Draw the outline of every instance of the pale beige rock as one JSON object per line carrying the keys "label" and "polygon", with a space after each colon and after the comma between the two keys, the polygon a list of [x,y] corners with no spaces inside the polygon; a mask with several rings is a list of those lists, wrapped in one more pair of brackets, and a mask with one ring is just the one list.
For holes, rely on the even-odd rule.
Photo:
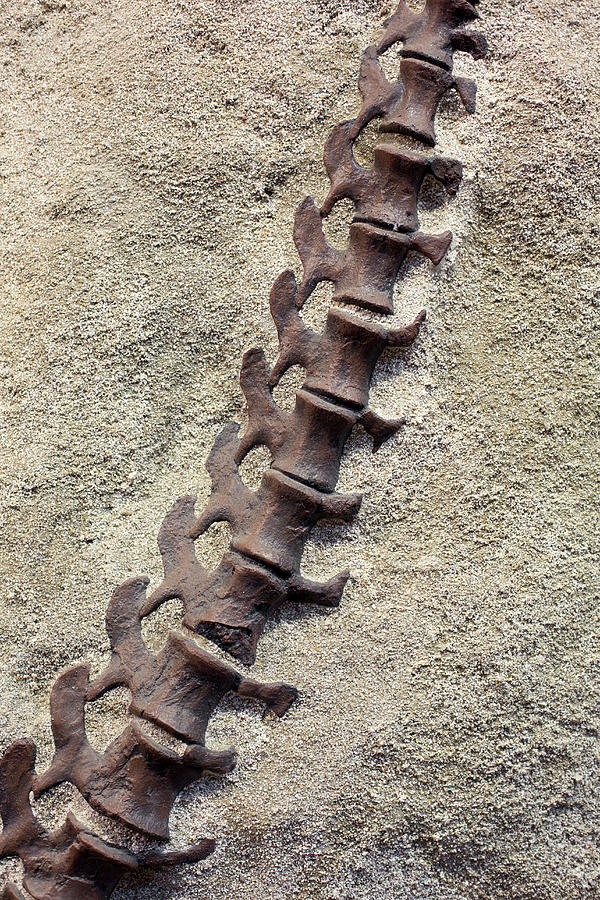
{"label": "pale beige rock", "polygon": [[[240,747],[239,768],[229,779],[196,786],[181,797],[171,819],[174,840],[183,845],[200,834],[218,838],[218,851],[202,865],[122,883],[116,899],[188,900],[589,900],[600,897],[599,806],[600,781],[598,433],[600,168],[599,0],[483,0],[482,25],[492,47],[488,61],[460,60],[458,72],[478,79],[478,114],[468,118],[456,100],[446,104],[438,119],[439,150],[464,160],[467,178],[452,205],[422,211],[423,229],[452,227],[456,245],[437,273],[416,261],[398,291],[398,322],[427,306],[427,328],[413,353],[381,362],[373,395],[380,412],[408,417],[408,427],[372,458],[364,435],[351,440],[339,488],[366,492],[356,524],[316,531],[306,556],[306,573],[326,577],[350,563],[354,575],[339,611],[306,615],[288,609],[261,642],[255,677],[287,680],[301,687],[302,700],[282,722],[237,702],[224,706],[210,729],[214,745]],[[290,236],[294,209],[307,193],[326,194],[320,153],[330,127],[359,108],[355,85],[360,54],[389,8],[361,2],[148,0],[4,0],[0,14],[1,110],[1,486],[2,745],[26,733],[39,742],[42,765],[51,753],[47,703],[50,684],[62,666],[88,658],[96,672],[108,657],[102,618],[112,588],[134,574],[160,575],[155,533],[172,499],[196,489],[208,493],[204,458],[221,424],[244,413],[236,373],[243,349],[262,344],[273,359],[276,335],[268,319],[268,291],[278,272],[298,263]],[[94,745],[103,747],[122,727],[127,694],[121,691],[91,708],[88,722]],[[120,831],[91,812],[71,789],[62,786],[37,806],[47,823],[58,821],[68,807],[111,837]],[[145,628],[154,646],[178,617],[174,605]],[[217,529],[202,545],[203,558],[216,560],[227,536]],[[328,299],[322,290],[306,316],[321,319]],[[0,862],[0,876],[18,877],[18,863]],[[346,224],[341,213],[329,236],[341,242]]]}

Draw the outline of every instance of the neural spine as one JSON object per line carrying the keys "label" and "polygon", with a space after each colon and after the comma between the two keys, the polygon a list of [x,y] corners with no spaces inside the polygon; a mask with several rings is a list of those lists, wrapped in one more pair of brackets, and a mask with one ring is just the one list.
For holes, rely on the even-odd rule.
{"label": "neural spine", "polygon": [[[455,87],[469,112],[474,110],[475,86],[470,80],[452,76],[453,53],[458,50],[479,58],[486,50],[484,37],[463,27],[478,15],[475,0],[426,0],[424,10],[415,14],[404,1],[388,21],[381,41],[364,52],[359,81],[363,104],[356,119],[336,126],[327,142],[323,161],[332,186],[320,210],[310,196],[298,206],[293,236],[304,268],[300,284],[290,270],[282,273],[271,290],[270,304],[279,339],[279,355],[271,370],[260,348],[245,353],[239,380],[248,405],[248,426],[240,437],[238,425],[228,424],[217,438],[206,463],[214,486],[206,508],[197,516],[194,496],[178,500],[166,517],[158,537],[165,572],[163,583],[148,597],[144,577],[120,585],[111,599],[106,622],[113,657],[107,669],[90,684],[87,665],[74,666],[58,677],[51,694],[51,716],[56,752],[48,771],[35,775],[35,746],[27,739],[13,744],[0,760],[0,856],[19,855],[24,865],[23,890],[37,900],[101,900],[109,896],[122,875],[143,865],[158,866],[198,860],[211,853],[213,842],[205,839],[184,852],[137,855],[103,842],[70,814],[62,828],[49,834],[35,818],[28,798],[66,780],[75,785],[94,808],[151,837],[167,839],[169,814],[179,791],[206,771],[228,773],[235,765],[235,754],[205,747],[206,726],[220,699],[229,692],[261,701],[281,717],[296,697],[296,689],[283,683],[265,684],[246,678],[179,632],[172,632],[161,653],[151,654],[142,640],[141,619],[171,597],[182,600],[185,625],[249,666],[254,662],[257,644],[268,618],[286,601],[338,606],[349,574],[347,570],[323,584],[300,576],[301,557],[311,528],[322,518],[353,518],[362,498],[335,492],[344,445],[354,425],[361,424],[372,437],[374,451],[403,425],[402,420],[385,421],[367,407],[373,367],[386,347],[408,346],[417,338],[425,312],[406,328],[392,329],[347,310],[348,305],[386,314],[393,313],[393,289],[401,264],[411,249],[439,264],[449,246],[452,234],[426,235],[418,231],[417,202],[424,177],[432,176],[452,195],[458,190],[462,173],[461,163],[400,148],[388,138],[376,145],[373,168],[362,168],[354,159],[353,144],[369,120],[380,118],[380,132],[406,135],[430,147],[435,145],[434,118],[444,93]],[[135,720],[101,755],[90,746],[85,733],[85,705],[118,684],[131,689],[131,714],[149,720],[189,745],[182,756],[146,736]],[[208,572],[195,557],[195,540],[216,521],[229,521],[233,533],[231,545],[215,571]],[[343,197],[353,201],[354,216],[345,253],[327,244],[321,221]],[[333,282],[336,305],[329,310],[322,334],[305,326],[300,310],[320,281]],[[247,489],[239,474],[239,464],[255,445],[266,445],[273,459],[256,493]],[[298,364],[307,371],[291,414],[276,405],[271,392],[288,368]],[[378,56],[402,41],[399,79],[394,85],[385,78]],[[19,887],[6,885],[4,898],[24,898]]]}

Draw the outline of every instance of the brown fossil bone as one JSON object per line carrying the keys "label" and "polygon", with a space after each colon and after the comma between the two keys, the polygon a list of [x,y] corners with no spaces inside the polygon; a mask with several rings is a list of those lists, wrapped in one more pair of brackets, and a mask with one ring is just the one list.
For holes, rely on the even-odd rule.
{"label": "brown fossil bone", "polygon": [[[199,518],[194,513],[195,497],[187,496],[176,502],[162,524],[158,538],[165,574],[163,582],[148,599],[140,597],[139,615],[144,616],[168,599],[179,598],[184,606],[184,623],[193,630],[213,638],[236,658],[250,665],[254,661],[257,643],[267,620],[285,602],[303,602],[329,606],[338,605],[348,575],[347,571],[322,584],[305,579],[297,574],[287,579],[258,562],[232,553],[226,554],[218,568],[212,573],[203,568],[196,559],[194,541],[215,515],[221,517],[228,508],[227,485],[232,484],[237,492],[240,482],[234,457],[239,443],[237,436],[238,426],[225,428],[207,463],[215,488],[208,505],[212,512]],[[283,685],[280,697],[274,687],[274,701],[264,695],[260,698],[277,712],[292,689]],[[238,532],[245,519],[243,515],[235,516],[229,509],[228,517],[235,525],[234,533]],[[254,501],[244,509],[248,515],[256,505],[256,496],[247,491]],[[237,692],[247,691],[246,680]]]}
{"label": "brown fossil bone", "polygon": [[247,559],[235,553],[227,552],[212,574],[202,593],[186,598],[184,622],[191,629],[213,641],[242,662],[250,666],[255,660],[257,644],[267,621],[286,599],[286,581],[256,561]]}
{"label": "brown fossil bone", "polygon": [[359,72],[358,85],[363,102],[361,108],[349,128],[349,137],[354,141],[365,127],[372,119],[383,117],[393,105],[399,101],[405,92],[406,86],[401,79],[395,83],[389,81],[386,76],[379,60],[379,55],[377,46],[373,45],[366,48],[363,53]]}
{"label": "brown fossil bone", "polygon": [[404,150],[391,144],[380,144],[375,148],[373,169],[362,167],[355,161],[352,149],[352,121],[339,124],[333,129],[326,143],[324,151],[324,164],[331,183],[331,189],[321,208],[321,215],[328,215],[335,203],[342,198],[350,198],[355,206],[354,221],[368,222],[400,232],[412,232],[418,230],[417,204],[419,193],[425,176],[430,175],[442,184],[450,196],[454,195],[460,186],[463,168],[461,163],[453,159],[442,157],[427,158],[420,154]]}
{"label": "brown fossil bone", "polygon": [[268,381],[273,387],[291,366],[299,365],[306,369],[307,375],[304,389],[360,411],[366,415],[372,375],[378,359],[386,347],[408,347],[417,339],[426,311],[421,312],[412,324],[405,328],[391,329],[365,320],[344,309],[331,308],[327,315],[324,333],[320,335],[306,327],[298,311],[297,286],[294,273],[288,270],[280,275],[271,292],[271,312],[276,325],[279,341],[279,355]]}
{"label": "brown fossil bone", "polygon": [[[359,496],[345,498],[328,491],[319,491],[274,468],[268,471],[255,495],[247,489],[239,477],[236,463],[242,443],[237,436],[238,426],[224,428],[206,463],[213,482],[213,492],[201,518],[194,514],[195,497],[179,499],[165,519],[158,535],[165,573],[164,581],[148,599],[139,596],[139,615],[143,617],[167,599],[178,597],[183,602],[186,626],[210,638],[247,665],[254,661],[257,643],[267,620],[285,602],[302,602],[330,606],[338,604],[349,573],[343,573],[322,584],[302,578],[298,571],[305,537],[318,518],[347,518],[355,514],[361,504]],[[248,389],[253,380],[261,385],[257,404],[267,419],[275,406],[270,399],[269,376],[261,351],[246,354],[251,363],[242,378],[249,399],[249,437],[244,436],[246,452],[258,440],[269,443],[276,452],[274,463],[328,484],[337,470],[342,448],[337,427],[342,420],[348,430],[362,415],[342,409],[315,395],[302,393],[292,414],[286,417],[286,430],[271,429],[267,422],[259,436],[255,430],[254,394]],[[226,518],[233,526],[232,548],[214,573],[207,572],[196,560],[194,541],[211,521]],[[290,696],[290,686],[256,686],[257,698],[269,701],[265,690],[273,690],[273,708],[280,708]],[[101,687],[113,685],[117,672],[116,662],[100,683]],[[167,726],[163,709],[159,723],[173,731],[173,721]],[[248,697],[249,682],[244,682],[241,687]],[[312,431],[306,432],[307,425],[312,417]],[[276,424],[281,413],[275,408]],[[163,659],[172,657],[172,647]],[[137,712],[135,694],[132,709]]]}
{"label": "brown fossil bone", "polygon": [[245,353],[240,380],[247,402],[249,422],[240,442],[236,458],[240,460],[257,443],[268,447],[272,455],[272,468],[318,490],[328,493],[333,490],[337,481],[340,460],[345,442],[358,417],[358,413],[343,408],[309,392],[301,390],[297,392],[295,406],[290,414],[283,414],[273,400],[269,380],[269,371],[262,350],[252,350]]}
{"label": "brown fossil bone", "polygon": [[273,453],[282,445],[290,428],[289,417],[274,402],[269,384],[269,371],[263,351],[259,348],[254,348],[244,353],[240,375],[240,384],[246,400],[249,420],[236,453],[236,462],[240,463],[251,449],[258,445],[264,445]]}
{"label": "brown fossil bone", "polygon": [[132,695],[130,712],[150,720],[187,743],[204,746],[207,724],[220,700],[229,692],[263,702],[279,716],[283,715],[297,696],[297,689],[282,683],[265,684],[243,677],[233,669],[202,649],[193,641],[176,632],[171,632],[163,649],[156,655],[149,652],[142,638],[139,610],[145,605],[147,578],[137,578],[124,583],[113,594],[107,614],[107,629],[112,650],[111,663],[88,688],[87,699],[92,701],[116,685],[127,685]]}
{"label": "brown fossil bone", "polygon": [[[296,574],[286,579],[255,560],[250,560],[234,552],[229,552],[223,558],[217,569],[209,575],[201,591],[193,594],[184,589],[180,592],[172,580],[169,581],[171,596],[184,596],[185,623],[189,628],[209,638],[243,663],[250,665],[255,661],[257,644],[267,621],[284,602],[316,604],[331,607],[339,604],[349,574],[347,570],[324,583],[315,582]],[[273,699],[255,694],[255,699],[260,699],[278,713],[283,712],[288,686],[284,686],[280,696],[276,690]],[[251,681],[244,679],[237,691],[239,696],[251,696],[247,693]],[[182,583],[186,582],[185,569],[179,567]],[[172,549],[175,555],[177,538],[173,533]]]}
{"label": "brown fossil bone", "polygon": [[322,585],[302,578],[298,571],[305,540],[312,526],[321,518],[351,518],[359,510],[361,497],[352,495],[325,494],[300,483],[278,471],[270,469],[264,475],[257,494],[256,515],[232,540],[232,553],[227,553],[212,577],[203,594],[186,603],[185,623],[191,628],[214,641],[243,662],[250,664],[254,661],[257,643],[268,618],[288,599],[294,602],[310,602],[328,606],[337,605],[348,576],[345,572]]}
{"label": "brown fossil bone", "polygon": [[[387,422],[366,408],[370,381],[377,358],[386,346],[408,346],[418,335],[424,312],[406,329],[391,329],[356,318],[345,310],[330,310],[324,335],[319,336],[305,327],[297,310],[294,274],[284,272],[273,289],[271,301],[280,336],[281,351],[278,374],[294,363],[307,367],[306,389],[298,392],[295,410],[286,418],[285,429],[273,429],[267,424],[259,436],[255,430],[252,407],[248,416],[254,440],[271,443],[274,466],[265,473],[254,499],[252,515],[237,518],[230,550],[214,573],[192,582],[200,588],[194,596],[188,589],[186,566],[192,559],[189,546],[197,529],[189,506],[187,523],[180,515],[169,515],[161,531],[166,587],[158,587],[157,597],[178,596],[184,600],[185,624],[248,664],[254,661],[257,643],[266,622],[285,600],[337,605],[348,576],[345,572],[322,585],[300,578],[299,565],[307,535],[318,519],[326,517],[352,518],[361,504],[358,496],[346,497],[333,492],[344,443],[351,427],[359,421],[373,437],[375,449],[401,426],[401,420]],[[266,419],[273,412],[266,386],[272,382],[261,355],[255,354],[261,393],[258,403]],[[294,343],[289,349],[286,340],[291,333]]]}
{"label": "brown fossil bone", "polygon": [[240,526],[247,516],[251,514],[256,501],[253,493],[244,483],[239,475],[238,462],[240,455],[239,425],[230,422],[220,432],[207,458],[206,467],[212,481],[212,492],[208,502],[196,526],[194,537],[198,537],[213,523],[219,521],[228,521],[234,529]]}
{"label": "brown fossil bone", "polygon": [[[0,839],[0,856],[17,856],[22,860],[24,872],[23,886],[35,900],[103,900],[109,896],[122,876],[143,866],[158,866],[200,861],[214,850],[214,840],[203,840],[187,850],[164,853],[153,851],[137,855],[106,842],[89,831],[70,812],[62,827],[50,833],[35,819],[30,802],[30,795],[34,785],[35,746],[30,740],[22,740],[12,744],[0,759],[0,814],[4,826]],[[5,900],[22,900],[23,896],[15,885],[7,885],[4,892]]]}
{"label": "brown fossil bone", "polygon": [[[460,184],[462,168],[456,161],[402,150],[389,139],[375,147],[372,169],[357,165],[352,146],[366,123],[378,116],[381,131],[405,134],[434,146],[434,122],[439,102],[454,87],[469,111],[475,108],[475,84],[452,75],[453,53],[463,50],[478,58],[486,51],[485,39],[463,27],[477,16],[476,0],[426,0],[422,12],[414,14],[402,0],[378,46],[366,49],[358,80],[363,102],[357,118],[334,128],[323,154],[331,188],[320,211],[310,196],[298,207],[293,235],[304,269],[300,286],[290,270],[278,277],[269,298],[279,340],[279,355],[271,372],[261,349],[250,349],[244,356],[239,380],[248,406],[248,425],[240,437],[237,424],[228,424],[218,436],[206,462],[213,488],[203,512],[195,513],[196,497],[181,497],[167,514],[157,537],[164,567],[164,581],[146,598],[146,578],[132,579],[114,592],[106,619],[112,652],[110,665],[90,686],[88,666],[75,666],[58,677],[50,697],[56,753],[47,772],[34,776],[35,746],[26,741],[14,744],[0,760],[0,855],[19,855],[24,865],[24,889],[36,900],[105,900],[124,871],[201,859],[213,849],[213,841],[202,841],[183,852],[133,854],[100,840],[69,815],[63,827],[49,834],[34,817],[29,801],[31,789],[38,795],[60,781],[71,781],[96,809],[154,837],[167,838],[170,810],[179,791],[206,771],[227,773],[235,766],[235,753],[214,751],[205,746],[207,722],[226,692],[262,702],[281,716],[296,696],[296,689],[281,683],[265,684],[243,677],[175,630],[159,653],[150,653],[143,642],[140,620],[170,597],[182,600],[185,624],[245,663],[252,664],[265,623],[286,602],[338,606],[349,575],[348,569],[321,584],[300,575],[301,557],[311,529],[322,518],[352,519],[360,507],[361,496],[335,493],[344,444],[357,423],[371,435],[374,451],[402,426],[403,419],[386,421],[368,408],[370,384],[376,362],[386,347],[408,347],[417,338],[425,313],[405,328],[387,328],[338,306],[329,309],[322,334],[307,328],[299,311],[319,282],[332,281],[334,302],[392,314],[393,287],[408,251],[420,252],[437,265],[449,247],[451,232],[429,236],[418,231],[417,207],[424,178],[433,176],[451,196]],[[148,738],[135,720],[100,754],[90,746],[85,730],[85,704],[117,684],[126,684],[132,695],[130,710],[188,743],[181,755]],[[195,540],[220,520],[231,525],[232,543],[213,572],[207,570],[196,557]],[[347,248],[342,252],[327,243],[321,221],[345,197],[355,205]],[[271,393],[285,372],[294,365],[304,367],[307,376],[290,413],[280,410]],[[253,447],[262,444],[270,450],[271,462],[256,492],[245,486],[238,467]],[[379,55],[401,40],[398,83],[389,83],[380,64]],[[22,890],[7,884],[3,900],[25,900]]]}
{"label": "brown fossil bone", "polygon": [[393,83],[388,80],[381,66],[376,47],[370,47],[364,52],[359,78],[359,88],[364,102],[350,129],[350,138],[355,139],[365,126],[374,118],[381,118],[380,131],[404,134],[433,147],[436,142],[434,122],[440,102],[452,88],[456,90],[467,112],[474,113],[476,103],[476,84],[471,79],[453,76],[451,72],[423,59],[404,56],[400,61],[398,82]]}
{"label": "brown fossil bone", "polygon": [[420,252],[437,265],[441,262],[452,240],[452,233],[448,231],[440,235],[430,236],[420,232],[409,234],[378,226],[370,222],[356,221],[351,224],[348,246],[345,253],[335,250],[326,242],[319,212],[312,198],[308,197],[299,208],[296,218],[294,237],[304,270],[304,275],[297,294],[297,303],[300,308],[320,281],[329,280],[335,285],[333,300],[351,304],[385,314],[393,314],[393,288],[401,265],[410,250]]}
{"label": "brown fossil bone", "polygon": [[276,386],[283,375],[292,367],[297,365],[306,369],[318,358],[323,342],[323,336],[306,326],[298,311],[298,307],[302,305],[298,298],[298,286],[293,271],[285,270],[276,280],[270,292],[270,312],[276,327],[279,343],[278,358],[269,375],[269,386],[272,388]]}
{"label": "brown fossil bone", "polygon": [[324,518],[331,518],[349,521],[355,516],[361,505],[361,495],[344,495],[333,493],[324,493],[272,469],[268,469],[263,476],[260,488],[257,493],[261,501],[257,506],[255,516],[248,520],[247,526],[234,537],[232,548],[263,563],[284,575],[290,575],[299,570],[300,561],[308,534],[317,521]]}
{"label": "brown fossil bone", "polygon": [[167,839],[169,835],[168,824],[169,815],[177,794],[185,787],[199,778],[204,770],[224,775],[234,769],[236,758],[232,751],[211,751],[201,745],[192,745],[182,757],[147,737],[136,724],[129,725],[102,754],[92,748],[86,737],[84,712],[88,685],[89,666],[80,664],[62,673],[54,684],[50,698],[52,727],[56,751],[49,769],[35,779],[34,790],[36,796],[58,783],[65,781],[72,782],[95,809],[151,836]]}
{"label": "brown fossil bone", "polygon": [[322,492],[329,493],[333,491],[337,482],[343,449],[350,432],[359,418],[359,414],[306,390],[299,390],[296,395],[295,407],[290,417],[290,426],[282,443],[273,457],[272,468]]}
{"label": "brown fossil bone", "polygon": [[[377,46],[368,48],[363,57],[359,79],[359,88],[363,97],[363,105],[354,123],[353,138],[373,117],[383,117],[380,127],[380,131],[402,133],[434,147],[435,141],[434,119],[441,100],[451,88],[455,88],[468,112],[475,111],[476,86],[472,79],[452,76],[453,58],[455,51],[467,52],[478,60],[487,53],[487,42],[481,33],[465,29],[464,25],[478,17],[476,3],[465,0],[427,0],[420,14],[410,10],[405,0],[401,0],[397,10],[385,23],[385,33]],[[399,80],[395,85],[388,82],[377,57],[397,42],[402,42]]]}
{"label": "brown fossil bone", "polygon": [[465,24],[479,17],[476,4],[467,0],[426,0],[423,10],[417,14],[410,9],[405,0],[400,0],[399,6],[393,15],[384,22],[385,32],[378,45],[378,52],[382,53],[397,42],[402,42],[401,55],[426,61],[448,70],[452,70],[454,51],[468,52],[474,59],[481,59],[487,51],[487,42],[481,33],[464,29]]}
{"label": "brown fossil bone", "polygon": [[205,589],[210,580],[210,573],[198,562],[195,551],[195,540],[215,522],[228,521],[234,530],[240,528],[247,517],[251,515],[256,502],[255,496],[244,483],[239,475],[236,459],[240,445],[238,423],[229,423],[220,432],[206,461],[206,468],[212,480],[212,492],[207,504],[200,517],[196,517],[194,510],[197,497],[189,495],[179,499],[165,518],[158,535],[158,543],[163,562],[165,576],[160,586],[140,607],[140,616],[146,616],[167,599],[179,598],[186,608]]}
{"label": "brown fossil bone", "polygon": [[[303,265],[304,275],[296,296],[297,305],[301,307],[319,282],[329,280],[335,285],[334,300],[389,314],[393,312],[393,288],[401,265],[409,251],[414,250],[426,256],[436,265],[440,263],[453,239],[450,231],[438,235],[428,235],[418,232],[417,201],[423,181],[428,174],[441,183],[450,196],[457,191],[462,177],[462,165],[455,160],[438,157],[432,159],[385,144],[375,148],[373,169],[368,169],[357,165],[352,152],[352,121],[336,126],[327,142],[324,154],[325,165],[331,181],[331,189],[319,212],[311,196],[305,199],[295,213],[294,240]],[[328,215],[334,204],[344,198],[351,198],[355,207],[354,220],[350,227],[348,246],[344,254],[329,245],[323,232],[321,217]]]}
{"label": "brown fossil bone", "polygon": [[474,113],[476,102],[476,85],[471,79],[454,76],[449,72],[423,60],[411,58],[403,58],[400,63],[399,83],[402,88],[401,95],[393,97],[380,124],[380,132],[399,133],[413,138],[433,147],[436,142],[434,122],[439,105],[450,89],[454,88],[468,113]]}

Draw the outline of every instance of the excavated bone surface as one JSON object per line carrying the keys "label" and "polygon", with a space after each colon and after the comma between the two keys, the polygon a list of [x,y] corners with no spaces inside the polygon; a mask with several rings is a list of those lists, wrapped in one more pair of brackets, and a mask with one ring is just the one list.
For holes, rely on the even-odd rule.
{"label": "excavated bone surface", "polygon": [[[283,611],[260,644],[252,677],[295,683],[302,697],[282,721],[237,700],[223,703],[208,732],[211,747],[239,747],[239,768],[227,779],[206,779],[183,793],[171,817],[173,841],[182,846],[201,834],[218,838],[218,851],[201,865],[126,879],[113,896],[119,900],[381,900],[589,900],[600,895],[600,690],[598,426],[600,179],[597,152],[600,123],[599,5],[596,0],[484,0],[479,8],[492,53],[486,62],[457,57],[456,72],[478,80],[478,115],[468,117],[456,99],[445,102],[437,119],[438,151],[465,161],[465,182],[451,205],[421,204],[422,229],[455,231],[454,248],[434,276],[420,259],[412,261],[395,300],[399,325],[427,307],[427,325],[413,351],[385,356],[377,370],[373,406],[388,416],[407,416],[408,425],[373,457],[364,433],[350,440],[338,489],[366,493],[357,522],[317,528],[304,555],[304,574],[325,579],[350,564],[353,574],[339,611]],[[50,758],[48,689],[62,666],[90,659],[95,674],[108,660],[103,616],[113,587],[135,574],[161,578],[155,534],[176,497],[210,490],[204,459],[221,425],[245,414],[236,376],[243,350],[262,345],[273,362],[277,340],[268,316],[268,289],[282,268],[298,265],[291,236],[295,208],[308,192],[321,200],[328,189],[320,158],[330,128],[360,107],[355,85],[360,56],[391,6],[345,0],[181,0],[4,0],[0,14],[1,424],[1,743],[29,734],[39,743],[41,768]],[[124,835],[63,785],[35,805],[46,823],[58,823],[69,807],[108,838]],[[121,689],[88,708],[89,738],[101,749],[125,726],[128,694]],[[180,618],[176,603],[144,624],[146,638],[156,648]],[[226,529],[215,527],[199,544],[199,558],[215,563],[227,542]],[[321,323],[330,297],[322,287],[304,310],[310,323]],[[347,223],[338,212],[326,229],[333,244],[343,241]],[[242,468],[253,485],[266,458],[259,453]],[[0,875],[18,880],[19,864],[3,860]],[[290,406],[292,375],[275,395]],[[398,64],[391,51],[384,63],[392,73]]]}

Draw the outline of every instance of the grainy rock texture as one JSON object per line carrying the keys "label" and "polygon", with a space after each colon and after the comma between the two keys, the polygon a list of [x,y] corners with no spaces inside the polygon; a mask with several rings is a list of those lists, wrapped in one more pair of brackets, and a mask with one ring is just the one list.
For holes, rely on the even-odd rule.
{"label": "grainy rock texture", "polygon": [[[478,114],[469,118],[454,99],[438,115],[439,150],[464,160],[467,174],[457,199],[439,208],[434,194],[422,205],[423,230],[452,227],[456,243],[438,271],[411,260],[397,294],[398,324],[427,307],[426,330],[411,353],[386,356],[377,371],[373,405],[382,413],[407,416],[408,426],[374,457],[362,432],[349,443],[339,488],[366,492],[356,524],[316,529],[305,556],[305,574],[326,578],[350,563],[353,575],[339,612],[285,611],[261,642],[254,677],[290,681],[301,689],[301,700],[281,722],[238,700],[222,706],[209,731],[212,746],[239,746],[239,767],[228,779],[203,781],[180,797],[171,819],[174,843],[184,845],[200,834],[218,838],[218,851],[201,865],[122,882],[116,900],[380,900],[592,900],[600,897],[600,679],[598,449],[600,167],[598,163],[600,109],[599,0],[483,0],[480,10],[492,53],[487,61],[460,60],[456,71],[479,82]],[[360,54],[391,7],[361,0],[103,0],[2,0],[1,17],[0,229],[1,576],[1,741],[29,734],[39,743],[42,767],[50,758],[48,687],[63,666],[88,658],[97,672],[108,658],[103,619],[111,590],[124,579],[144,572],[159,581],[156,530],[174,498],[209,490],[203,459],[222,424],[245,414],[236,376],[243,349],[261,344],[274,359],[275,333],[268,317],[268,290],[282,268],[298,265],[291,238],[293,212],[306,193],[325,196],[321,151],[330,127],[359,108],[355,85]],[[94,745],[103,748],[124,726],[127,694],[120,690],[89,708],[88,725]],[[108,837],[121,834],[64,785],[36,805],[45,822],[58,822],[69,806]],[[180,613],[174,602],[144,626],[150,646],[157,648]],[[227,542],[226,529],[215,527],[199,544],[202,561],[216,561]],[[310,322],[322,321],[329,299],[322,289],[305,310]],[[338,212],[329,228],[330,239],[342,242],[348,218]],[[243,468],[251,484],[266,461],[259,454]],[[277,395],[289,407],[294,385],[291,375]],[[18,879],[19,864],[4,860],[0,874]]]}

